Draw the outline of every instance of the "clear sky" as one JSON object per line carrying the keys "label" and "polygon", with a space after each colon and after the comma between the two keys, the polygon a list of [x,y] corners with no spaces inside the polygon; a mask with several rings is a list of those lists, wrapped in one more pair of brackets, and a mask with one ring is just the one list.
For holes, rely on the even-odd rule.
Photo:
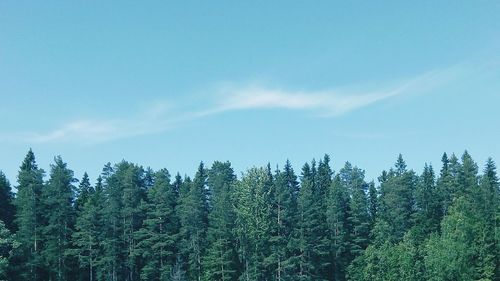
{"label": "clear sky", "polygon": [[115,163],[124,159],[157,169],[165,167],[174,172],[193,174],[199,161],[230,160],[238,173],[254,165],[283,164],[288,157],[298,173],[304,162],[330,153],[336,172],[346,160],[366,170],[368,180],[376,178],[382,170],[392,166],[398,154],[402,153],[409,167],[420,173],[425,162],[431,162],[438,171],[442,152],[461,154],[466,148],[481,167],[489,156],[500,162],[500,1],[131,1],[0,1],[0,167],[12,182],[28,149],[32,146],[40,166],[47,170],[55,155],[61,155],[78,178],[87,170],[94,180],[106,162]]}

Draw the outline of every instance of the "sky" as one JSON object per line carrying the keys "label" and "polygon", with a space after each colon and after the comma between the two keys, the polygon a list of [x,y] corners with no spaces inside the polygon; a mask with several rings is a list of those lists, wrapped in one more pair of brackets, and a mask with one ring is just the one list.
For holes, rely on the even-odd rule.
{"label": "sky", "polygon": [[427,162],[439,170],[442,152],[461,154],[467,149],[481,168],[488,157],[500,160],[500,1],[116,1],[0,1],[0,168],[14,185],[19,167],[29,148],[33,149],[39,166],[49,171],[54,156],[61,155],[78,178],[86,170],[94,180],[107,162],[116,163],[124,159],[154,169],[167,168],[172,173],[193,175],[200,161],[210,165],[214,160],[230,161],[238,175],[253,166],[281,165],[289,158],[297,174],[305,162],[329,154],[336,172],[348,161],[366,171],[366,180],[376,180],[382,170],[391,168],[400,152],[409,167],[420,173]]}

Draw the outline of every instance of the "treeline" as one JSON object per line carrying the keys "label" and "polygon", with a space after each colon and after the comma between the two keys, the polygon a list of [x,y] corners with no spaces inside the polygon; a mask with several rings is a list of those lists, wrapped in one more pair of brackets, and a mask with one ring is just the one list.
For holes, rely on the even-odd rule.
{"label": "treeline", "polygon": [[378,184],[366,181],[362,169],[347,163],[337,172],[332,172],[329,156],[305,164],[297,174],[288,161],[281,167],[250,168],[238,179],[229,162],[216,162],[208,168],[200,164],[194,177],[172,175],[165,169],[155,171],[124,161],[114,165],[106,164],[95,184],[90,183],[87,173],[78,182],[61,157],[56,157],[47,176],[37,165],[31,149],[19,168],[15,196],[5,176],[0,173],[0,279],[15,280],[129,280],[368,280],[500,280],[499,182],[494,162],[489,158],[480,176],[477,165],[466,151],[461,157],[443,155],[440,171],[436,173],[431,165],[425,165],[420,175],[408,169],[400,154],[393,168],[382,172]]}

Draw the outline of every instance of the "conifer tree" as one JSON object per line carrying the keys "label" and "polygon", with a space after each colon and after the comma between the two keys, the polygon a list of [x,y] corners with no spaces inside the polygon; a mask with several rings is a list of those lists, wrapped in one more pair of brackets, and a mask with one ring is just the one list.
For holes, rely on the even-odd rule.
{"label": "conifer tree", "polygon": [[10,184],[5,175],[1,170],[0,172],[0,221],[4,222],[6,228],[13,232],[14,228],[14,224],[15,208],[13,202],[14,197],[11,188]]}
{"label": "conifer tree", "polygon": [[350,232],[351,246],[350,244],[351,259],[359,256],[368,245],[369,241],[370,226],[369,199],[367,195],[368,191],[368,185],[364,179],[364,171],[356,167],[352,167],[348,161],[340,173],[341,177],[346,174],[350,176],[344,177],[343,183],[347,185],[347,190],[349,191],[350,195],[348,218],[351,234]]}
{"label": "conifer tree", "polygon": [[72,237],[74,247],[70,253],[78,258],[80,270],[79,272],[80,280],[87,280],[92,281],[97,280],[96,269],[99,265],[99,259],[104,254],[101,247],[102,236],[104,231],[103,210],[105,206],[102,182],[102,178],[98,177],[95,189],[89,188],[88,198],[84,202],[78,215],[75,226],[75,230]]}
{"label": "conifer tree", "polygon": [[70,247],[70,239],[72,234],[75,221],[75,213],[73,207],[75,187],[72,185],[76,181],[73,176],[73,171],[67,168],[67,165],[59,155],[54,160],[54,164],[51,165],[50,178],[42,194],[42,198],[43,216],[46,223],[43,227],[43,236],[44,246],[42,251],[44,262],[49,270],[49,280],[66,280],[69,269],[66,252]]}
{"label": "conifer tree", "polygon": [[236,212],[236,235],[238,242],[238,252],[243,269],[239,280],[251,281],[249,280],[265,280],[269,278],[265,266],[265,259],[269,254],[269,250],[268,235],[270,227],[270,221],[268,199],[268,184],[273,181],[270,177],[269,169],[259,168],[252,168],[245,173],[236,188],[235,200]]}
{"label": "conifer tree", "polygon": [[13,249],[19,245],[15,240],[13,235],[7,228],[4,223],[0,219],[0,280],[11,280],[8,272],[9,262]]}
{"label": "conifer tree", "polygon": [[40,254],[41,247],[42,213],[40,200],[43,188],[43,183],[44,171],[38,168],[33,151],[30,149],[21,165],[18,177],[17,195],[14,202],[17,210],[15,220],[18,230],[16,234],[17,240],[20,244],[16,256],[16,262],[20,275],[19,279],[24,280],[42,280],[44,271],[42,268],[42,262]]}
{"label": "conifer tree", "polygon": [[181,238],[181,251],[187,263],[187,276],[192,280],[201,280],[202,276],[202,258],[205,248],[209,204],[208,199],[209,192],[207,188],[207,172],[202,161],[199,166],[196,174],[181,202],[182,205],[180,211],[181,228],[180,232]]}
{"label": "conifer tree", "polygon": [[212,192],[211,200],[212,206],[212,210],[209,216],[209,222],[207,234],[207,241],[208,247],[203,261],[204,275],[204,280],[236,280],[239,275],[239,264],[236,247],[236,240],[233,232],[235,225],[236,215],[233,206],[233,199],[231,195],[236,178],[229,162],[224,163],[216,161],[209,171],[208,184]]}
{"label": "conifer tree", "polygon": [[[331,246],[332,260],[332,274],[333,280],[345,280],[345,270],[351,257],[350,248],[351,250],[350,239],[350,224],[348,220],[350,211],[350,199],[348,187],[345,181],[346,181],[350,171],[346,171],[346,167],[341,170],[339,175],[335,176],[331,189],[328,207],[327,210],[327,220],[329,228]],[[346,166],[351,164],[346,163]]]}
{"label": "conifer tree", "polygon": [[423,173],[419,178],[415,194],[416,212],[414,215],[415,219],[415,225],[414,230],[420,242],[427,238],[433,232],[437,232],[439,229],[439,225],[441,221],[441,212],[440,195],[436,187],[434,172],[432,166],[425,164]]}
{"label": "conifer tree", "polygon": [[141,270],[140,277],[141,280],[168,280],[174,268],[178,250],[176,244],[178,239],[179,223],[175,210],[177,202],[175,190],[170,182],[170,174],[166,169],[162,169],[154,174],[152,178],[152,187],[148,190],[146,211],[147,213],[143,227],[136,232],[136,236],[140,242],[137,246],[141,255],[144,260],[144,265]]}
{"label": "conifer tree", "polygon": [[416,177],[413,171],[406,170],[406,165],[400,153],[395,166],[395,170],[391,170],[387,175],[386,179],[382,182],[381,189],[379,217],[380,225],[376,227],[379,238],[393,242],[397,242],[401,240],[407,230],[411,228],[412,224],[412,215],[414,212],[414,194],[416,182]]}
{"label": "conifer tree", "polygon": [[77,189],[77,197],[75,201],[75,209],[78,213],[81,209],[90,196],[94,191],[92,186],[91,186],[88,174],[85,172],[83,176]]}

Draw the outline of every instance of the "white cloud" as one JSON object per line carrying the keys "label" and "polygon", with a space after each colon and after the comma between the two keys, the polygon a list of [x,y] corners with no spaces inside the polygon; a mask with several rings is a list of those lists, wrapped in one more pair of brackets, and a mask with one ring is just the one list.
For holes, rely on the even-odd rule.
{"label": "white cloud", "polygon": [[437,71],[432,71],[404,81],[388,86],[376,88],[354,89],[342,88],[318,91],[298,91],[279,89],[253,85],[233,86],[229,86],[221,87],[217,92],[216,96],[215,106],[207,110],[198,112],[197,116],[205,116],[233,110],[268,109],[279,108],[293,110],[301,110],[313,112],[317,115],[328,117],[338,116],[399,95],[422,92],[453,79],[461,72],[457,65],[448,69]]}
{"label": "white cloud", "polygon": [[53,130],[46,132],[27,132],[17,133],[0,136],[0,141],[14,141],[46,143],[52,142],[73,141],[92,143],[162,132],[182,123],[191,120],[230,111],[261,109],[283,109],[304,111],[325,117],[333,117],[348,113],[381,101],[398,96],[414,93],[422,93],[455,79],[464,73],[464,69],[459,65],[442,70],[429,72],[393,85],[375,88],[342,88],[319,91],[295,91],[254,85],[221,87],[210,95],[211,101],[204,104],[204,108],[197,110],[188,107],[192,104],[176,104],[177,108],[189,108],[176,113],[172,111],[172,106],[161,102],[154,103],[146,110],[139,114],[131,117],[105,120],[90,119],[71,121]]}

